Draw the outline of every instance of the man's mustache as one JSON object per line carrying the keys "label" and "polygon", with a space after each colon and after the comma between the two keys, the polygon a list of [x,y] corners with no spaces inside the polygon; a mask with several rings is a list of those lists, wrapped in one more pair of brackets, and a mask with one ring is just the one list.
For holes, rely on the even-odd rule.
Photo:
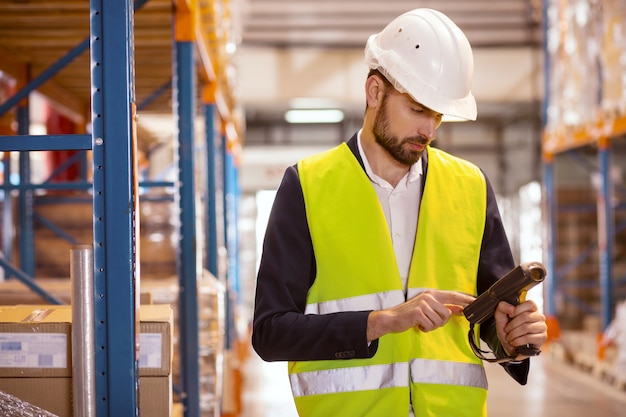
{"label": "man's mustache", "polygon": [[416,136],[418,137],[413,137],[405,138],[403,142],[405,143],[409,143],[414,144],[425,146],[429,144],[431,140],[424,136]]}

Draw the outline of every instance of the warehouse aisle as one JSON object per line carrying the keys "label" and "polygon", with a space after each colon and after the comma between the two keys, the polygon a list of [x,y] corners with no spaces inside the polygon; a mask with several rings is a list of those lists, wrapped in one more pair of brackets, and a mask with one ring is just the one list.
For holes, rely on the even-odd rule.
{"label": "warehouse aisle", "polygon": [[[590,375],[554,360],[547,354],[534,359],[527,386],[521,386],[514,382],[498,365],[486,364],[490,387],[488,404],[490,417],[553,417],[557,416],[580,417],[614,417],[623,415],[626,408],[626,393],[596,379]],[[265,363],[253,352],[250,356],[245,369],[244,391],[242,401],[243,411],[240,417],[297,417],[287,380],[285,363]]]}
{"label": "warehouse aisle", "polygon": [[292,397],[287,375],[287,362],[274,362],[270,363],[262,361],[254,351],[250,348],[250,354],[243,372],[244,377],[242,399],[242,414],[238,417],[298,417]]}

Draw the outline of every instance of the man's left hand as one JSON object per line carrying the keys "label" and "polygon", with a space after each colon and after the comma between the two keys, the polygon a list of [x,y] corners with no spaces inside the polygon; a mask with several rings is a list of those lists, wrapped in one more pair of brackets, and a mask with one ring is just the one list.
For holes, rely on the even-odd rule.
{"label": "man's left hand", "polygon": [[[539,348],[547,341],[547,328],[545,315],[539,312],[537,306],[531,299],[515,306],[503,301],[498,304],[494,317],[498,336],[504,348],[508,354],[512,354],[517,346],[522,346],[529,344]],[[527,357],[519,354],[515,359],[521,360]]]}

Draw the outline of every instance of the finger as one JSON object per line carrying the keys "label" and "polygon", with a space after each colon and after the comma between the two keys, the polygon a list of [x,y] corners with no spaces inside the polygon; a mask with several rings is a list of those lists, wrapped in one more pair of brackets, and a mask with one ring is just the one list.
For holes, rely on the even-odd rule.
{"label": "finger", "polygon": [[496,308],[496,312],[503,314],[511,318],[515,316],[516,311],[515,306],[505,301],[500,301],[497,306]]}
{"label": "finger", "polygon": [[545,322],[546,320],[545,316],[537,311],[525,311],[519,312],[515,308],[515,315],[511,316],[509,315],[510,319],[506,324],[504,330],[507,331],[511,331],[516,328],[522,326],[529,324],[538,323],[542,326],[546,326]]}
{"label": "finger", "polygon": [[451,304],[445,304],[445,306],[449,309],[452,314],[456,315],[460,315],[463,313],[464,307],[459,305]]}
{"label": "finger", "polygon": [[451,315],[451,313],[449,309],[443,305],[437,303],[429,305],[425,305],[421,310],[421,316],[418,320],[421,329],[427,331],[433,330],[441,326],[446,323]]}
{"label": "finger", "polygon": [[528,300],[516,306],[515,307],[515,313],[513,314],[517,315],[521,314],[525,312],[533,312],[538,311],[538,308],[534,301],[530,300]]}
{"label": "finger", "polygon": [[501,313],[506,314],[510,321],[515,320],[520,323],[521,319],[526,320],[530,317],[528,316],[539,312],[535,303],[531,301],[527,301],[521,304],[515,306],[508,303],[502,300],[497,307],[497,312]]}
{"label": "finger", "polygon": [[442,304],[447,304],[456,305],[460,306],[465,307],[475,300],[476,297],[471,295],[459,292],[453,291],[439,291],[435,296],[438,301]]}
{"label": "finger", "polygon": [[506,334],[506,340],[511,344],[516,346],[523,345],[528,343],[535,344],[540,342],[542,344],[547,336],[547,327],[543,321],[534,321],[532,322],[526,322],[514,327],[510,330],[505,330]]}
{"label": "finger", "polygon": [[528,333],[519,337],[513,338],[507,342],[513,347],[522,346],[529,344],[539,347],[543,345],[546,340],[546,336],[542,333]]}

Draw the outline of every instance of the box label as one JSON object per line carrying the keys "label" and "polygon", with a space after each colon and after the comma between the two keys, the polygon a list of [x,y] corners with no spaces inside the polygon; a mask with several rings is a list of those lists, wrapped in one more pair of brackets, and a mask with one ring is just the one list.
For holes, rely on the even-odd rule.
{"label": "box label", "polygon": [[0,333],[0,368],[67,368],[67,354],[68,350],[67,335],[60,333]]}
{"label": "box label", "polygon": [[140,368],[161,368],[162,364],[162,334],[158,333],[140,333],[140,346],[139,350],[140,354],[139,365]]}

